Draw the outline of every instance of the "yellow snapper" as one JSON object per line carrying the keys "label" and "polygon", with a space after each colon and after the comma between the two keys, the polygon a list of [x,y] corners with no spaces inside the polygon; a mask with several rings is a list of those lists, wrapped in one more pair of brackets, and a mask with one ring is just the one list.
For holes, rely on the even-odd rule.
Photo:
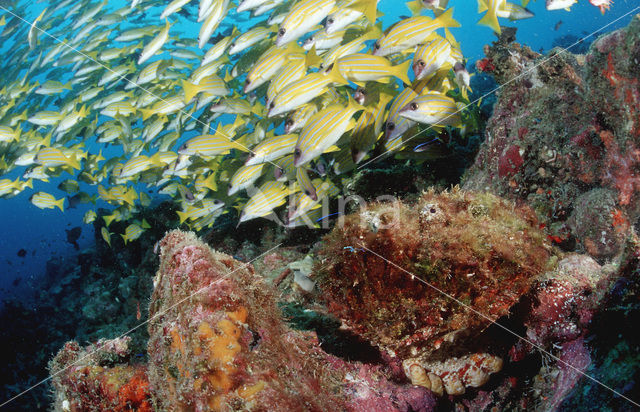
{"label": "yellow snapper", "polygon": [[320,111],[311,117],[300,133],[294,153],[294,166],[299,167],[309,162],[331,148],[345,132],[351,129],[356,124],[352,117],[356,112],[365,109],[349,97],[349,101],[346,107],[340,104],[334,104]]}
{"label": "yellow snapper", "polygon": [[64,212],[64,197],[60,199],[55,199],[51,194],[44,192],[40,191],[35,193],[29,198],[30,202],[36,206],[41,209],[52,209],[57,207]]}
{"label": "yellow snapper", "polygon": [[279,47],[291,42],[295,41],[300,37],[305,34],[314,26],[321,22],[332,11],[336,4],[336,0],[300,0],[292,6],[280,27],[279,27],[275,44]]}
{"label": "yellow snapper", "polygon": [[424,16],[416,16],[405,19],[393,25],[384,36],[375,43],[373,54],[379,56],[384,56],[400,52],[425,42],[436,29],[443,28],[460,27],[460,24],[452,18],[453,11],[452,7],[445,12],[434,19]]}
{"label": "yellow snapper", "polygon": [[134,223],[127,226],[125,230],[125,233],[121,235],[125,244],[125,245],[129,242],[133,241],[139,238],[145,230],[151,227],[144,218],[140,224]]}
{"label": "yellow snapper", "polygon": [[153,40],[148,44],[144,48],[138,60],[138,64],[141,64],[145,62],[159,51],[167,41],[169,37],[169,30],[171,25],[167,19],[165,25],[165,26]]}
{"label": "yellow snapper", "polygon": [[103,226],[101,229],[101,235],[102,237],[109,246],[111,247],[111,234],[107,229],[107,228]]}
{"label": "yellow snapper", "polygon": [[442,126],[461,126],[460,106],[453,99],[439,92],[429,92],[415,98],[398,112],[399,116],[421,123]]}
{"label": "yellow snapper", "polygon": [[253,184],[255,181],[261,177],[265,164],[264,162],[259,164],[251,165],[244,165],[239,168],[238,169],[231,178],[229,183],[228,196],[231,196]]}
{"label": "yellow snapper", "polygon": [[238,224],[255,218],[267,216],[276,208],[286,203],[286,197],[291,194],[291,190],[285,184],[275,181],[267,181],[257,190],[245,204],[241,214]]}
{"label": "yellow snapper", "polygon": [[272,117],[295,109],[321,95],[328,91],[329,86],[333,84],[349,84],[342,76],[338,64],[327,75],[323,72],[311,73],[298,80],[294,81],[290,83],[282,89],[269,104],[268,117]]}
{"label": "yellow snapper", "polygon": [[381,81],[394,76],[398,78],[405,84],[411,84],[407,74],[412,62],[408,60],[401,64],[393,66],[389,60],[381,56],[374,56],[367,54],[358,53],[340,57],[335,63],[344,77],[349,80],[357,84],[361,84],[368,81]]}
{"label": "yellow snapper", "polygon": [[251,149],[251,151],[245,163],[246,166],[256,165],[260,163],[271,162],[282,156],[293,154],[298,137],[298,134],[286,134],[276,136],[266,139]]}

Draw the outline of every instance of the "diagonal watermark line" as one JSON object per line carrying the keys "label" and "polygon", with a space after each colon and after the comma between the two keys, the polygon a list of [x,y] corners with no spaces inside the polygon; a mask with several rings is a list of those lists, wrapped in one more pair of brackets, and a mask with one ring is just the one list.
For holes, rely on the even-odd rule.
{"label": "diagonal watermark line", "polygon": [[[165,314],[194,296],[224,280],[234,273],[248,266],[253,262],[266,255],[272,251],[277,249],[284,243],[280,243],[240,266],[214,281],[208,285],[204,286],[185,298],[177,302],[168,308],[161,312],[157,313],[152,317],[137,325],[115,338],[118,339],[124,337],[155,319]],[[40,381],[9,399],[0,404],[0,408],[19,398],[37,387],[45,383],[94,354],[105,346],[107,342],[97,347],[94,350],[57,372]]]}
{"label": "diagonal watermark line", "polygon": [[[0,10],[3,10],[28,25],[35,28],[41,33],[51,38],[65,47],[79,54],[89,60],[99,65],[106,70],[117,76],[121,80],[123,80],[137,88],[154,97],[164,103],[168,103],[168,101],[135,82],[129,79],[125,76],[119,74],[104,64],[69,44],[65,41],[55,36],[40,28],[36,25],[28,21],[4,7],[5,6],[0,5]],[[207,124],[182,109],[176,110],[206,128],[208,128]],[[251,149],[250,149],[239,142],[232,140],[232,138],[216,128],[215,132],[232,141],[251,153]],[[264,163],[269,163],[276,167],[278,167],[275,163],[268,161]]]}
{"label": "diagonal watermark line", "polygon": [[[594,36],[605,29],[631,14],[639,10],[640,10],[640,6],[638,6],[610,22],[593,32],[578,40],[566,48],[560,48],[561,50],[557,53],[544,59],[528,69],[501,85],[488,92],[466,105],[462,108],[446,116],[441,120],[446,120],[460,113],[471,106],[477,103],[486,97],[495,93],[504,87],[526,75],[549,61],[562,54],[566,53],[570,49],[587,39]],[[389,149],[370,159],[366,162],[358,166],[358,170],[386,155],[393,151]],[[433,129],[434,125],[429,125],[428,127],[415,134],[403,142],[404,145],[411,140],[428,131]]]}
{"label": "diagonal watermark line", "polygon": [[411,276],[413,280],[417,280],[430,288],[452,300],[461,306],[497,326],[510,334],[523,341],[571,369],[629,402],[640,409],[640,404],[631,399],[595,378],[591,376],[549,352],[542,347],[534,343],[503,325],[492,319],[487,315],[466,304],[448,293],[422,279],[416,275],[368,248],[363,244],[358,245],[363,249],[376,256],[398,269]]}

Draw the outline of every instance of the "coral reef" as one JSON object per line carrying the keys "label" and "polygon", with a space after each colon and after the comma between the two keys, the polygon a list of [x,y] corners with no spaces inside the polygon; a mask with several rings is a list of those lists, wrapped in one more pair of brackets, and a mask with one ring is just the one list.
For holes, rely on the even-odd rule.
{"label": "coral reef", "polygon": [[[568,254],[557,261],[530,211],[485,193],[467,193],[457,189],[447,193],[426,192],[414,203],[374,204],[350,216],[313,249],[316,259],[285,249],[265,254],[257,264],[275,283],[277,274],[289,273],[280,279],[278,289],[284,295],[276,299],[276,289],[250,266],[211,249],[193,234],[172,230],[156,247],[161,257],[151,304],[147,363],[135,363],[128,339],[100,341],[84,349],[69,341],[51,363],[56,410],[146,410],[265,410],[428,411],[448,407],[474,410],[503,409],[558,409],[584,384],[581,372],[598,373],[593,362],[610,364],[612,353],[621,353],[624,345],[598,356],[589,344],[590,328],[605,302],[620,294],[619,279],[633,279],[637,271],[637,244],[628,245],[626,258],[603,267],[586,255]],[[487,320],[467,310],[371,253],[366,248],[401,264],[456,299],[491,317]],[[319,284],[310,294],[296,286],[293,271],[303,273]],[[538,348],[502,332],[491,321],[498,320],[526,336]],[[325,316],[313,296],[329,303],[327,309],[340,315],[339,322]],[[277,304],[280,299],[306,302],[284,305],[284,317]],[[621,379],[611,385],[625,394]],[[299,326],[294,330],[285,324],[285,318]],[[348,335],[355,330],[365,341]],[[339,301],[348,299],[352,312]],[[368,341],[384,350],[366,347]],[[540,353],[541,348],[557,358]],[[594,392],[601,388],[584,387]]]}
{"label": "coral reef", "polygon": [[473,166],[466,172],[463,188],[470,190],[486,190],[532,206],[546,226],[551,241],[568,251],[586,252],[600,261],[611,258],[620,252],[625,238],[640,214],[636,197],[640,186],[636,171],[640,165],[640,97],[638,83],[640,68],[640,19],[634,18],[629,26],[602,36],[594,41],[586,55],[576,55],[556,49],[544,57],[514,42],[514,36],[504,35],[485,51],[487,57],[476,64],[481,71],[492,74],[501,86],[493,114],[484,133],[486,138]]}

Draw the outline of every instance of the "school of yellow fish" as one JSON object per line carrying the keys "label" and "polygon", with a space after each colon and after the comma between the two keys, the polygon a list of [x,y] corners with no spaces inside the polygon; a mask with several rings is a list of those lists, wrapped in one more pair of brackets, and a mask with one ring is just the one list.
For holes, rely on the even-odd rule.
{"label": "school of yellow fish", "polygon": [[[211,227],[221,214],[237,210],[240,222],[269,215],[288,202],[284,219],[289,226],[316,222],[321,216],[321,200],[339,194],[338,181],[344,173],[378,157],[372,153],[417,153],[413,149],[439,131],[466,127],[464,107],[468,104],[469,74],[458,43],[449,29],[459,27],[447,0],[418,0],[407,3],[412,16],[402,18],[383,32],[376,0],[178,0],[134,0],[115,10],[108,1],[64,0],[53,2],[34,20],[27,20],[25,6],[0,0],[0,44],[4,44],[0,86],[0,174],[19,171],[20,177],[0,179],[0,197],[10,197],[33,187],[33,182],[69,174],[58,187],[70,195],[59,199],[40,190],[29,197],[35,207],[64,209],[65,202],[94,202],[98,198],[114,206],[100,230],[106,242],[111,243],[110,225],[116,220],[131,223],[121,235],[126,242],[136,240],[149,226],[146,221],[131,221],[133,213],[152,201],[139,184],[174,198],[179,205],[178,220],[195,230]],[[498,18],[521,19],[533,16],[526,8],[503,0],[478,0],[478,10],[485,13],[480,22],[499,32]],[[200,30],[196,39],[181,31],[177,26]],[[83,222],[92,223],[98,215],[89,209]],[[103,157],[107,149],[119,155]]]}

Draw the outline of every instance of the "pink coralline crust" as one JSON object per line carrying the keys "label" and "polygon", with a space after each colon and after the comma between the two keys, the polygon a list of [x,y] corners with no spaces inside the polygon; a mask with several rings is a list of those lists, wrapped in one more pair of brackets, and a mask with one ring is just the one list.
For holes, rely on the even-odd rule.
{"label": "pink coralline crust", "polygon": [[612,52],[620,43],[625,37],[625,33],[621,31],[615,31],[611,33],[603,36],[594,41],[593,45],[600,53],[605,54]]}
{"label": "pink coralline crust", "polygon": [[513,145],[507,149],[504,153],[498,160],[498,175],[503,178],[512,176],[518,172],[522,166],[524,162],[524,160],[520,154],[521,149],[518,145]]}
{"label": "pink coralline crust", "polygon": [[[544,281],[536,288],[535,295],[536,304],[531,309],[528,319],[525,323],[527,327],[527,337],[534,343],[544,346],[551,342],[564,342],[576,339],[586,334],[586,327],[590,321],[597,306],[597,299],[601,294],[596,291],[601,274],[601,267],[590,257],[583,255],[570,255],[558,263],[557,269],[549,279]],[[511,356],[516,356],[514,351]]]}
{"label": "pink coralline crust", "polygon": [[563,344],[559,357],[561,361],[556,363],[560,371],[557,377],[552,392],[553,396],[548,401],[545,410],[556,410],[581,378],[589,365],[591,360],[589,351],[585,345],[583,337]]}
{"label": "pink coralline crust", "polygon": [[407,384],[399,384],[389,380],[387,371],[380,366],[354,364],[345,364],[335,366],[347,370],[344,389],[347,398],[346,410],[350,412],[368,411],[373,412],[405,412],[414,411],[425,412],[434,410],[436,406],[436,395],[424,388]]}
{"label": "pink coralline crust", "polygon": [[619,202],[621,206],[625,206],[629,205],[637,192],[640,188],[640,174],[636,171],[640,169],[640,150],[633,142],[629,142],[623,151],[610,131],[601,131],[600,137],[606,148],[605,163],[609,166],[602,170],[602,182],[611,186],[617,190],[619,195]]}

